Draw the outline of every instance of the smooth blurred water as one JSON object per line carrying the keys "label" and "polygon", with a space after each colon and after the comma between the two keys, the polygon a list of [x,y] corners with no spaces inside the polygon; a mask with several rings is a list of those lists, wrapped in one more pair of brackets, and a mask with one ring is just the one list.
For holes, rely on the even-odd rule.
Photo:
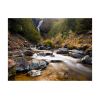
{"label": "smooth blurred water", "polygon": [[[53,53],[54,56],[42,56],[35,54],[34,54],[32,58],[37,59],[42,59],[48,61],[48,62],[53,61],[57,61],[57,60],[62,62],[65,69],[68,68],[75,71],[76,72],[77,72],[84,75],[91,76],[92,74],[92,69],[87,67],[87,66],[82,65],[84,64],[78,63],[79,59],[73,58],[69,56],[64,56],[60,54]],[[55,62],[57,63],[51,63],[53,67],[57,69],[58,68],[59,70],[59,67],[63,66],[58,63],[60,62]]]}

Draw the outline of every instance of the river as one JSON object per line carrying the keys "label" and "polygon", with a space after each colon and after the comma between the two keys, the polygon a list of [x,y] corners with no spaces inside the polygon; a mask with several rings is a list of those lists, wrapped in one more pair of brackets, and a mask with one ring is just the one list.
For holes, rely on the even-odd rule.
{"label": "river", "polygon": [[[36,53],[32,56],[32,60],[33,59],[45,60],[49,62],[49,64],[45,70],[43,70],[41,75],[36,77],[27,76],[24,72],[24,74],[20,74],[16,75],[16,80],[92,80],[92,67],[87,65],[82,65],[84,64],[79,63],[79,59],[74,58],[69,56],[65,56],[60,54],[56,54],[54,51],[53,55],[54,56],[50,55],[45,56],[39,55]],[[39,52],[46,52],[41,50],[40,50]]]}

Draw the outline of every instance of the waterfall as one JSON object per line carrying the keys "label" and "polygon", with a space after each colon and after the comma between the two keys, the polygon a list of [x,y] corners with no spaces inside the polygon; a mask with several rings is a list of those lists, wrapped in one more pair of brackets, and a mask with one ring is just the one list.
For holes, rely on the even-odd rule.
{"label": "waterfall", "polygon": [[43,22],[43,18],[42,20],[40,20],[38,25],[37,28],[40,33],[40,26],[41,26]]}

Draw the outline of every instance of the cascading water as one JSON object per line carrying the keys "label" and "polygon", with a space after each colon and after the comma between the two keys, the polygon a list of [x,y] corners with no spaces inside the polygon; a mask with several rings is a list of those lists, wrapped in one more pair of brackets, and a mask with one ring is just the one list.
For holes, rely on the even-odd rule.
{"label": "cascading water", "polygon": [[[78,64],[79,59],[76,59],[69,56],[64,56],[59,54],[53,53],[54,56],[53,57],[51,56],[40,56],[36,54],[34,54],[32,58],[37,59],[42,59],[48,61],[48,62],[53,61],[60,61],[64,64],[65,64],[66,67],[72,70],[74,70],[74,71],[84,75],[91,76],[92,70],[89,68],[84,66],[83,64],[79,63]],[[57,63],[52,63],[52,62],[50,63],[54,66],[53,67],[57,69],[58,67],[58,69],[62,67]]]}
{"label": "cascading water", "polygon": [[40,20],[38,25],[37,28],[40,33],[40,26],[41,26],[43,22],[43,18],[42,20]]}

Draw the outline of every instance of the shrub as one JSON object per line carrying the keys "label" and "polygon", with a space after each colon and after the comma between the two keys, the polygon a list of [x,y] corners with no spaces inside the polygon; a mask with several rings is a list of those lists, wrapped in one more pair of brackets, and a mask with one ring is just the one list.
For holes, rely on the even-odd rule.
{"label": "shrub", "polygon": [[53,44],[51,40],[49,39],[46,40],[42,43],[47,46],[53,47]]}

